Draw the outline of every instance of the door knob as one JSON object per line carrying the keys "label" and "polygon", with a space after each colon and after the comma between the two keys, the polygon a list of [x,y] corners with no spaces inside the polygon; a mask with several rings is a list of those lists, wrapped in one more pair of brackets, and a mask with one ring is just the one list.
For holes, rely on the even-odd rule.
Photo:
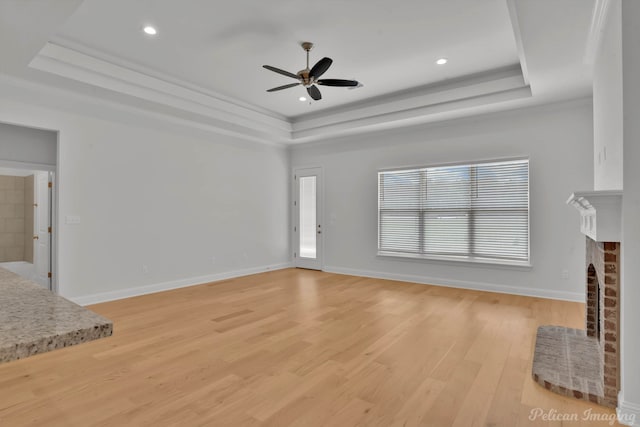
{"label": "door knob", "polygon": [[39,238],[39,236],[38,235],[34,235],[33,238],[33,240],[38,240]]}

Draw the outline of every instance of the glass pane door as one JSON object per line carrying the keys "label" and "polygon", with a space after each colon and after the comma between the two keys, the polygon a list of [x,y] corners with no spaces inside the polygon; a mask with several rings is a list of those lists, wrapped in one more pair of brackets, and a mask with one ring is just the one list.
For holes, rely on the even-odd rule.
{"label": "glass pane door", "polygon": [[316,239],[316,229],[317,225],[316,216],[316,186],[317,176],[308,176],[306,177],[301,177],[299,186],[300,190],[299,196],[300,214],[300,234],[299,232],[300,257],[305,258],[310,258],[315,259],[317,254]]}
{"label": "glass pane door", "polygon": [[308,168],[294,170],[294,202],[295,209],[294,216],[296,220],[294,228],[294,258],[296,267],[322,270],[322,244],[321,195],[322,172],[320,168]]}

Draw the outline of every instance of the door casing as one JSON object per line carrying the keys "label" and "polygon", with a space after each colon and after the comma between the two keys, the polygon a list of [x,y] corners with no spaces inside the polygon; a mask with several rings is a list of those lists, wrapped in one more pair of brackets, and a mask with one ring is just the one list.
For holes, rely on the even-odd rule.
{"label": "door casing", "polygon": [[[293,263],[295,267],[319,270],[323,270],[324,264],[324,243],[326,231],[323,220],[324,218],[324,196],[323,171],[321,167],[315,166],[299,167],[293,169],[292,182],[292,235]],[[316,259],[304,258],[300,258],[300,242],[299,233],[300,229],[299,200],[299,177],[316,176]]]}
{"label": "door casing", "polygon": [[53,197],[50,177],[51,173],[47,172],[36,172],[34,182],[35,209],[34,216],[34,265],[40,284],[46,284],[47,289],[51,290],[51,270],[52,262],[51,258],[52,248],[52,205]]}

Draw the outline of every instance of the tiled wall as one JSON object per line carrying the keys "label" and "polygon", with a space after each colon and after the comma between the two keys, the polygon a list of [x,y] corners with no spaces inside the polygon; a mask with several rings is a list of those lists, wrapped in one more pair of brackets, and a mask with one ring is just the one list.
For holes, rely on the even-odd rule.
{"label": "tiled wall", "polygon": [[15,261],[23,261],[25,256],[25,177],[4,176],[0,175],[0,262]]}

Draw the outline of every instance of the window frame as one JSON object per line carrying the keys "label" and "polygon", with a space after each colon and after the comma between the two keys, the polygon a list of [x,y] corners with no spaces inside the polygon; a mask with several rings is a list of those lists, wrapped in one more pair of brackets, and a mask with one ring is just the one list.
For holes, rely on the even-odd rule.
{"label": "window frame", "polygon": [[[448,262],[455,264],[477,264],[520,268],[522,267],[528,269],[532,267],[531,238],[531,163],[530,157],[510,157],[505,158],[473,160],[416,166],[409,166],[382,168],[377,170],[377,209],[376,213],[377,231],[377,256],[383,258],[395,258],[419,261],[424,260],[430,260]],[[460,255],[428,253],[430,254],[396,251],[386,251],[380,249],[381,239],[381,202],[380,198],[381,184],[380,175],[386,172],[392,172],[422,170],[432,168],[437,168],[463,166],[481,166],[486,164],[516,162],[527,161],[527,260],[515,260],[496,257],[487,257],[470,254]],[[422,252],[424,244],[423,227],[419,226],[420,234],[419,243]],[[424,220],[424,213],[417,209],[412,212],[419,212],[418,221],[422,224]],[[467,211],[471,222],[474,209],[456,209],[460,211]],[[473,232],[468,238],[473,239]],[[523,209],[513,209],[513,211],[519,210],[523,212]],[[452,209],[443,209],[448,212]]]}

